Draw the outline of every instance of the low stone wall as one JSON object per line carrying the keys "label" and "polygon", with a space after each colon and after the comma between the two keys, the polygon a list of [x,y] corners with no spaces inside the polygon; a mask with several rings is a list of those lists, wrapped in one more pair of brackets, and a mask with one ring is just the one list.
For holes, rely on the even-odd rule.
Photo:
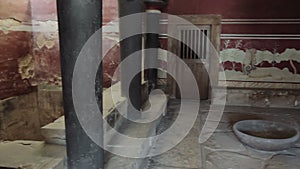
{"label": "low stone wall", "polygon": [[4,100],[0,101],[0,140],[42,140],[43,138],[40,131],[40,127],[52,122],[63,114],[62,93],[61,89],[43,89],[39,88],[37,91],[27,94],[9,98]]}
{"label": "low stone wall", "polygon": [[300,108],[300,92],[295,90],[288,90],[278,89],[274,90],[260,89],[227,89],[227,101],[226,105],[231,106],[245,106],[260,107],[264,107],[269,108],[267,107],[278,108]]}

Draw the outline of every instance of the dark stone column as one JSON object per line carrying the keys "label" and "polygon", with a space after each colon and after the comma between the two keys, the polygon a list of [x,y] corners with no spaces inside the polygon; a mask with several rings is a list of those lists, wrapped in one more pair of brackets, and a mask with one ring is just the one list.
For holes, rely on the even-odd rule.
{"label": "dark stone column", "polygon": [[[142,55],[138,61],[137,59],[135,63],[130,66],[136,67],[131,69],[121,66],[121,75],[122,95],[128,99],[130,99],[135,109],[140,110],[142,106],[142,86],[141,73],[137,74],[130,83],[129,78],[130,70],[136,69],[141,70],[142,60]],[[142,50],[142,35],[140,34],[128,38],[121,41],[120,43],[121,57],[121,61],[125,59],[130,55],[135,52]],[[120,17],[126,16],[132,14],[144,12],[144,4],[142,0],[119,0],[119,13]],[[127,31],[134,29],[138,33],[142,33],[142,17],[139,18],[135,17],[137,19],[126,23],[120,22],[120,35],[122,40],[125,35]],[[137,113],[129,107],[128,111],[128,115],[131,114],[135,115]],[[129,88],[129,92],[127,91]]]}
{"label": "dark stone column", "polygon": [[[59,29],[60,43],[61,65],[62,68],[63,94],[65,115],[66,129],[68,168],[71,169],[103,169],[103,150],[89,138],[82,128],[75,113],[72,95],[72,79],[75,62],[83,46],[91,35],[101,28],[102,24],[102,0],[57,0],[58,10]],[[96,81],[96,88],[98,101],[101,109],[102,109],[102,67],[100,66],[98,73],[98,78]],[[103,133],[99,130],[99,134],[102,138]],[[99,39],[99,50],[102,47]]]}
{"label": "dark stone column", "polygon": [[[146,11],[147,15],[146,20],[147,18],[146,24],[146,28],[147,32],[152,32],[147,34],[146,35],[145,44],[145,48],[148,49],[156,49],[160,47],[159,42],[159,36],[161,9],[163,7],[166,5],[166,2],[161,0],[144,0],[147,9]],[[151,67],[158,67],[158,50],[151,50],[151,52],[149,51],[145,53],[145,65],[149,65]],[[156,88],[158,75],[157,74],[157,69],[150,69],[146,71],[146,77],[148,81],[149,91],[150,91]]]}
{"label": "dark stone column", "polygon": [[[147,27],[146,25],[147,32],[155,32],[146,34],[145,44],[145,48],[148,49],[156,49],[149,51],[145,52],[145,65],[149,65],[149,67],[157,67],[158,65],[158,49],[160,45],[159,44],[159,27],[160,15],[160,11],[158,10],[146,10],[147,16]],[[150,91],[156,88],[157,76],[157,69],[148,69],[146,74]]]}

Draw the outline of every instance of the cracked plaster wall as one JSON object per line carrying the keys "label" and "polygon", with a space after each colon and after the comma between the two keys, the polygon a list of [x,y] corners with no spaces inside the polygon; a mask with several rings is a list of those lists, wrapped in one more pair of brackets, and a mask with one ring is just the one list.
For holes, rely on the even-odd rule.
{"label": "cracked plaster wall", "polygon": [[56,11],[56,1],[52,0],[28,0],[14,1],[4,0],[0,2],[0,87],[0,99],[11,97],[36,91],[36,87],[40,84],[46,83],[52,85],[60,85],[60,71],[59,56],[58,35],[58,31]]}
{"label": "cracked plaster wall", "polygon": [[[16,1],[2,0],[0,3],[0,100],[0,140],[13,140],[20,139],[41,140],[43,139],[40,133],[40,127],[51,122],[63,114],[62,103],[61,83],[59,50],[58,35],[58,26],[56,10],[56,0],[22,0]],[[53,86],[50,90],[46,86]]]}
{"label": "cracked plaster wall", "polygon": [[[16,1],[6,0],[0,1],[0,140],[30,139],[41,140],[40,127],[53,121],[63,114],[61,83],[61,77],[59,47],[58,26],[56,6],[56,0],[20,0]],[[109,51],[103,65],[104,69],[104,82],[106,87],[111,86],[111,77],[119,62],[119,46],[117,45]],[[117,1],[105,0],[103,4],[104,6],[104,24],[118,17],[117,8],[118,6]],[[118,36],[118,32],[113,32],[104,35],[104,38],[110,40],[104,46],[113,42]]]}
{"label": "cracked plaster wall", "polygon": [[[61,85],[61,79],[59,51],[58,24],[57,17],[56,0],[26,0],[14,1],[4,0],[0,2],[0,90],[0,99],[2,99],[23,94],[29,93],[35,90],[38,85],[52,85],[60,87]],[[104,86],[109,88],[112,79],[115,83],[116,80],[111,78],[115,69],[118,65],[119,61],[119,46],[116,46],[109,51],[103,65],[104,69]],[[118,17],[118,5],[117,1],[104,0],[103,5],[103,24],[106,24]],[[118,31],[104,34],[104,39],[109,39],[108,44],[118,38]]]}

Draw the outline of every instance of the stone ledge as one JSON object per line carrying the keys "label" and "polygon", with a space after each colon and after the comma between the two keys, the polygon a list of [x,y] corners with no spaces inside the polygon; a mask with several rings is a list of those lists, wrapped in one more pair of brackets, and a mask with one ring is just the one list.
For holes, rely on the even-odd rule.
{"label": "stone ledge", "polygon": [[[120,82],[117,83],[111,87],[103,91],[103,114],[104,118],[108,119],[109,122],[112,121],[111,123],[116,123],[117,120],[115,116],[114,112],[116,108],[124,106],[125,102],[125,98],[121,97],[121,93],[120,91],[121,89]],[[52,123],[46,125],[41,128],[41,132],[47,143],[52,144],[62,145],[66,145],[65,130],[65,125],[64,116],[62,116]]]}
{"label": "stone ledge", "polygon": [[227,101],[226,105],[235,106],[246,106],[255,107],[276,108],[282,108],[299,109],[300,107],[300,93],[296,91],[290,90],[277,90],[255,89],[227,89]]}
{"label": "stone ledge", "polygon": [[[155,136],[156,134],[157,127],[163,115],[165,114],[167,105],[167,100],[164,96],[158,95],[152,95],[151,102],[151,107],[149,110],[146,105],[145,108],[147,110],[143,111],[140,120],[153,120],[152,122],[141,124],[135,124],[126,120],[124,120],[119,132],[127,136],[138,138],[147,138],[151,136]],[[123,148],[128,152],[134,152],[140,154],[140,156],[147,156],[153,144],[157,141],[153,139],[149,142],[144,142],[140,143],[130,142],[123,140],[117,135],[115,135],[115,132],[108,132],[108,133],[105,143],[111,150],[115,149]],[[148,158],[136,158],[138,159],[121,157],[116,155],[111,155],[110,159],[106,162],[105,168],[110,169],[122,168],[127,169],[142,169],[146,166],[145,162]]]}
{"label": "stone ledge", "polygon": [[65,123],[64,116],[61,117],[52,123],[49,124],[41,128],[41,132],[47,143],[52,144],[62,145],[66,145],[65,128]]}

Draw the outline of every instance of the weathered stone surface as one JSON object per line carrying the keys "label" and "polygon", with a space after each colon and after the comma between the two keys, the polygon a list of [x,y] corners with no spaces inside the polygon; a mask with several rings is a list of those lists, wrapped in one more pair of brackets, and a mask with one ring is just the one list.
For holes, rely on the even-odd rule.
{"label": "weathered stone surface", "polygon": [[[41,129],[42,134],[45,139],[45,141],[49,143],[54,144],[65,145],[65,129],[64,116],[60,117],[62,114],[63,108],[62,101],[63,103],[62,96],[62,91],[57,89],[48,89],[44,88],[39,90],[38,97],[39,99],[40,121],[43,127]],[[117,115],[112,115],[117,107],[123,110],[126,105],[125,102],[126,102],[125,98],[121,97],[121,93],[120,89],[121,89],[120,83],[117,83],[110,88],[103,91],[103,114],[104,118],[108,119],[108,123],[109,123],[113,126],[118,124],[115,124]],[[109,118],[112,117],[113,124],[111,124]],[[47,123],[54,121],[54,122],[49,124]],[[104,128],[108,128],[108,124]]]}
{"label": "weathered stone surface", "polygon": [[[185,138],[181,140],[181,142],[175,146],[170,150],[164,153],[149,159],[149,169],[172,169],[177,168],[184,169],[182,168],[191,169],[195,169],[200,167],[200,144],[197,144],[200,131],[200,117],[198,117],[193,127],[189,132]],[[165,117],[163,117],[160,126],[159,124],[157,135],[162,133],[166,130],[170,128],[174,121],[177,120],[177,115],[180,110],[180,105],[173,100],[170,100],[168,106],[168,111]],[[167,143],[174,141],[173,137],[164,136],[166,137],[161,137],[157,139],[157,142],[155,142],[153,148],[150,150],[154,152],[166,148]],[[182,112],[181,113],[187,114],[190,112]]]}
{"label": "weathered stone surface", "polygon": [[48,145],[44,144],[44,142],[34,141],[26,141],[18,140],[20,141],[6,142],[0,142],[0,168],[9,168],[44,169],[65,169],[66,151],[64,146]]}
{"label": "weathered stone surface", "polygon": [[237,169],[242,169],[240,168],[247,169],[263,169],[264,163],[264,162],[258,159],[249,157],[249,156],[244,155],[236,153],[228,152],[214,152],[208,155],[208,160],[213,164],[219,169],[230,169],[228,168]]}
{"label": "weathered stone surface", "polygon": [[[234,123],[241,120],[252,119],[264,119],[287,123],[292,126],[297,125],[296,121],[300,120],[297,110],[289,109],[254,108],[250,107],[227,107],[224,112],[223,117],[219,126],[217,130],[208,141],[201,145],[202,159],[202,164],[206,164],[203,168],[216,169],[229,169],[227,168],[238,169],[242,168],[245,169],[253,169],[251,168],[260,169],[272,168],[276,169],[293,168],[299,168],[299,163],[295,159],[299,159],[300,155],[299,147],[292,148],[285,151],[261,151],[255,150],[241,143],[232,132],[232,129],[231,128]],[[281,156],[279,161],[278,159],[277,156]],[[226,122],[229,125],[225,125]],[[228,129],[231,130],[229,133]],[[201,118],[204,120],[206,118]]]}
{"label": "weathered stone surface", "polygon": [[229,133],[215,133],[210,139],[207,143],[206,146],[207,149],[222,149],[222,151],[227,151],[238,152],[242,152],[246,151],[246,149],[244,145],[240,142],[239,141],[232,132],[227,132]]}
{"label": "weathered stone surface", "polygon": [[294,90],[278,90],[256,89],[228,89],[227,92],[227,100],[226,104],[232,106],[244,106],[261,107],[265,107],[284,108],[292,108],[299,109],[300,107],[300,93]]}
{"label": "weathered stone surface", "polygon": [[39,116],[40,126],[43,126],[52,122],[58,118],[63,115],[64,110],[63,109],[63,102],[62,89],[60,88],[48,89],[45,87],[39,87],[37,96],[38,102]]}
{"label": "weathered stone surface", "polygon": [[299,169],[300,167],[299,154],[296,156],[292,156],[294,155],[289,156],[285,155],[279,155],[275,156],[271,159],[268,162],[265,166],[266,169]]}
{"label": "weathered stone surface", "polygon": [[[159,143],[155,143],[156,140],[148,141],[147,140],[143,141],[134,141],[123,138],[125,137],[120,137],[120,135],[116,135],[115,132],[110,132],[108,131],[105,138],[105,143],[104,143],[107,147],[109,152],[121,152],[123,156],[126,151],[128,156],[140,157],[144,157],[145,155],[149,155],[152,145],[155,144],[159,145]],[[124,122],[118,131],[119,132],[127,136],[135,138],[148,138],[155,135],[157,127],[161,121],[161,117],[157,118],[159,119],[153,121],[149,123],[141,123],[135,124],[124,119]],[[145,162],[148,159],[142,158],[128,158],[112,155],[112,158],[109,159],[104,168],[111,169],[121,168],[128,169],[137,169],[144,168]],[[157,102],[153,103],[152,107],[153,106],[157,108],[159,114],[164,114],[167,102],[166,100],[159,95],[154,96],[154,98]],[[153,114],[156,110],[146,110],[141,113],[151,113]],[[138,119],[141,120],[146,120],[144,119]],[[142,117],[146,117],[142,115]]]}
{"label": "weathered stone surface", "polygon": [[41,132],[46,142],[51,144],[62,145],[66,145],[65,129],[65,125],[64,116],[63,116],[59,118],[52,123],[49,124],[41,128]]}
{"label": "weathered stone surface", "polygon": [[9,99],[1,101],[1,109],[0,113],[1,119],[0,117],[1,123],[1,131],[3,132],[3,136],[0,140],[16,140],[21,139],[38,140],[42,140],[41,134],[39,128],[40,126],[38,108],[37,103],[36,92],[30,94],[24,95]]}
{"label": "weathered stone surface", "polygon": [[34,92],[29,94],[18,96],[0,101],[0,140],[14,140],[21,139],[38,140],[42,140],[43,138],[40,131],[40,127],[52,122],[63,114],[62,93],[61,89],[54,88],[54,89],[44,87],[43,89],[39,89],[38,92]]}

